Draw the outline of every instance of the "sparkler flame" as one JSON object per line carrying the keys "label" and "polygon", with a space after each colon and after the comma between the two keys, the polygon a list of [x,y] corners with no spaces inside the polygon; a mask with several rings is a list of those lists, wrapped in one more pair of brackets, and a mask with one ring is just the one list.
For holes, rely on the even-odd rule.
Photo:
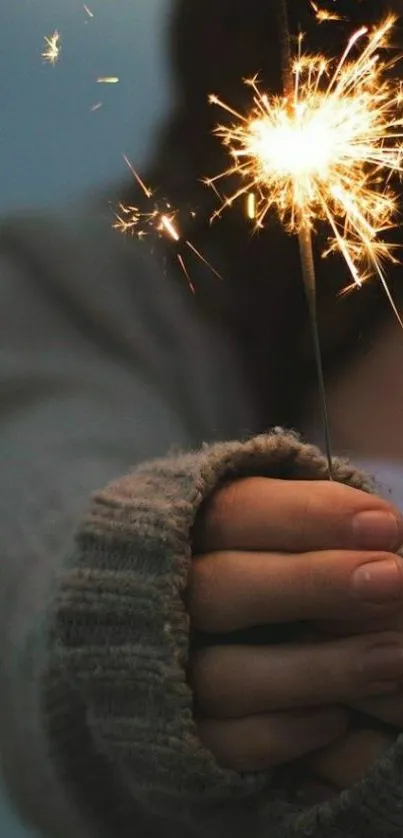
{"label": "sparkler flame", "polygon": [[[153,204],[149,211],[143,211],[137,206],[120,203],[115,216],[114,228],[125,234],[129,233],[142,239],[151,234],[163,236],[171,241],[176,247],[176,254],[177,260],[188,282],[190,288],[194,293],[195,289],[181,249],[187,248],[216,276],[221,279],[220,275],[197,248],[181,232],[177,218],[179,212],[173,209],[169,202],[165,201],[155,202],[153,191],[144,182],[127,157],[125,155],[124,160],[130,169],[144,195]],[[193,211],[190,216],[195,217]]]}
{"label": "sparkler flame", "polygon": [[60,38],[60,33],[56,30],[52,35],[44,37],[45,44],[45,48],[42,54],[42,58],[47,62],[53,65],[57,62],[60,56],[61,47]]}
{"label": "sparkler flame", "polygon": [[318,23],[328,22],[341,21],[345,19],[342,15],[334,11],[330,11],[325,9],[321,9],[317,3],[312,0],[310,5],[315,13]]}
{"label": "sparkler flame", "polygon": [[293,88],[283,96],[274,96],[261,92],[257,78],[246,80],[253,92],[253,109],[246,118],[215,96],[210,96],[210,102],[219,106],[236,119],[231,124],[219,125],[216,132],[230,152],[233,162],[230,169],[205,182],[212,187],[222,178],[234,175],[240,176],[241,184],[236,193],[225,199],[213,218],[240,197],[253,194],[255,225],[262,227],[270,210],[276,211],[288,232],[297,234],[306,229],[314,231],[322,221],[330,227],[330,235],[323,256],[335,251],[342,254],[348,266],[354,284],[359,286],[372,275],[379,276],[397,313],[386,284],[384,262],[397,262],[394,246],[383,239],[384,234],[397,226],[397,194],[389,183],[393,174],[401,175],[403,170],[403,137],[402,88],[389,72],[397,60],[385,59],[380,56],[390,45],[390,35],[397,18],[391,15],[370,32],[365,26],[352,35],[339,61],[303,53],[303,35],[299,39],[299,48],[292,65]]}

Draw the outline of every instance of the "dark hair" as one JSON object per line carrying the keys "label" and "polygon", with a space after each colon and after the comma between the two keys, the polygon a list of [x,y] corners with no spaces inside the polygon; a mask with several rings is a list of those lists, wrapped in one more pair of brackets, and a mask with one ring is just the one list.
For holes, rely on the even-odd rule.
{"label": "dark hair", "polygon": [[[171,54],[176,80],[176,105],[172,118],[162,134],[150,175],[151,180],[178,206],[192,205],[198,212],[190,234],[194,244],[207,254],[224,277],[222,283],[206,274],[196,283],[199,302],[219,323],[220,328],[230,330],[242,348],[251,391],[258,395],[265,424],[284,424],[297,427],[307,391],[315,385],[315,371],[296,240],[285,234],[274,217],[266,229],[253,237],[240,209],[226,212],[216,224],[210,225],[211,212],[218,206],[214,194],[200,183],[200,178],[223,170],[228,162],[219,141],[211,134],[220,114],[207,103],[208,94],[216,91],[237,109],[245,107],[249,94],[241,79],[256,73],[267,88],[273,91],[281,90],[281,53],[276,0],[178,0],[175,5],[170,29]],[[342,259],[334,256],[322,261],[318,252],[318,309],[325,374],[329,378],[358,351],[363,351],[390,308],[379,282],[371,282],[362,290],[347,296],[338,294],[351,281]],[[350,18],[348,23],[317,25],[308,0],[289,0],[290,22],[294,33],[300,26],[306,33],[309,46],[334,55],[343,47],[352,25],[379,20],[382,14],[382,3],[368,0],[338,0],[337,9]],[[393,291],[396,270],[388,273]]]}

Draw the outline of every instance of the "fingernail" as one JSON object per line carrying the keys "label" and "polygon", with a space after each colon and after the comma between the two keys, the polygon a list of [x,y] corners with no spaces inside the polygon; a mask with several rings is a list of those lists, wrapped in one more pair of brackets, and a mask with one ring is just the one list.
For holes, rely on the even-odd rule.
{"label": "fingernail", "polygon": [[403,541],[403,522],[400,520],[391,512],[376,510],[367,510],[356,515],[353,520],[353,527],[354,539],[357,547],[372,549],[397,550]]}
{"label": "fingernail", "polygon": [[382,644],[368,649],[362,656],[359,662],[359,669],[360,673],[370,680],[375,681],[381,679],[395,679],[403,677],[403,647],[399,645]]}
{"label": "fingernail", "polygon": [[382,603],[386,601],[397,601],[402,595],[402,575],[398,566],[398,560],[387,560],[373,561],[362,565],[355,570],[352,576],[352,590],[355,595],[364,600],[375,603]]}

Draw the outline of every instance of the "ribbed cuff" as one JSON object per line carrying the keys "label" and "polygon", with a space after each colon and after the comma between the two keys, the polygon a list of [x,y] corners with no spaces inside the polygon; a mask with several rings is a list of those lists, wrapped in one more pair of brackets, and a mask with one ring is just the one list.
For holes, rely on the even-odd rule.
{"label": "ribbed cuff", "polygon": [[[146,463],[97,494],[78,535],[76,550],[62,578],[56,608],[53,658],[84,699],[91,736],[100,752],[107,757],[133,797],[152,810],[168,813],[183,800],[228,799],[256,792],[270,783],[272,773],[242,775],[220,768],[210,753],[200,745],[192,711],[192,695],[185,679],[189,642],[189,624],[183,601],[191,555],[190,534],[200,505],[224,482],[246,476],[264,476],[283,479],[327,479],[327,463],[316,448],[302,444],[296,436],[277,430],[243,443],[233,442],[204,447],[201,451]],[[337,459],[334,465],[334,479],[370,492],[371,482],[346,462]]]}

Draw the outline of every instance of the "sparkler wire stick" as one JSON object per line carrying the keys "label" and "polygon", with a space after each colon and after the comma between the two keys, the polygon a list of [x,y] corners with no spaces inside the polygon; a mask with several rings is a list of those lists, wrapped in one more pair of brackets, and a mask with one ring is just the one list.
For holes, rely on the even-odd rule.
{"label": "sparkler wire stick", "polygon": [[329,480],[333,480],[332,452],[329,417],[328,412],[319,333],[318,326],[317,308],[316,299],[316,283],[314,262],[312,244],[312,233],[310,228],[305,224],[299,234],[299,244],[303,279],[310,317],[314,351],[318,382],[325,441],[325,449],[328,465]]}
{"label": "sparkler wire stick", "polygon": [[403,322],[388,287],[384,263],[402,264],[394,254],[397,245],[384,239],[385,234],[398,226],[399,195],[390,180],[403,176],[403,85],[389,72],[403,57],[384,58],[397,17],[391,13],[376,27],[363,26],[350,37],[340,59],[327,59],[325,55],[305,53],[302,49],[303,35],[298,36],[298,55],[292,56],[286,0],[277,0],[276,13],[280,13],[280,20],[284,90],[281,96],[259,90],[258,76],[243,81],[253,90],[253,106],[249,114],[243,115],[212,94],[209,101],[219,106],[236,121],[218,125],[215,131],[231,154],[232,163],[227,170],[206,181],[212,188],[220,178],[238,175],[241,182],[233,193],[222,200],[221,208],[213,214],[213,219],[242,196],[248,199],[247,210],[249,217],[254,217],[256,229],[261,229],[269,212],[275,209],[287,232],[298,235],[304,286],[308,303],[320,389],[330,479],[332,479],[332,458],[318,328],[315,271],[312,241],[319,222],[329,226],[326,250],[321,254],[339,253],[343,257],[352,279],[352,286],[360,287],[372,276],[378,276],[401,327]]}
{"label": "sparkler wire stick", "polygon": [[[312,231],[309,225],[305,220],[301,225],[298,235],[302,275],[309,313],[318,383],[325,442],[325,450],[327,459],[329,479],[333,480],[332,453],[330,427],[328,411],[318,324],[316,297],[316,278],[312,242]],[[279,0],[279,7],[278,16],[281,41],[282,61],[282,72],[284,96],[292,94],[293,82],[291,69],[292,65],[290,35],[287,4],[287,0]]]}

